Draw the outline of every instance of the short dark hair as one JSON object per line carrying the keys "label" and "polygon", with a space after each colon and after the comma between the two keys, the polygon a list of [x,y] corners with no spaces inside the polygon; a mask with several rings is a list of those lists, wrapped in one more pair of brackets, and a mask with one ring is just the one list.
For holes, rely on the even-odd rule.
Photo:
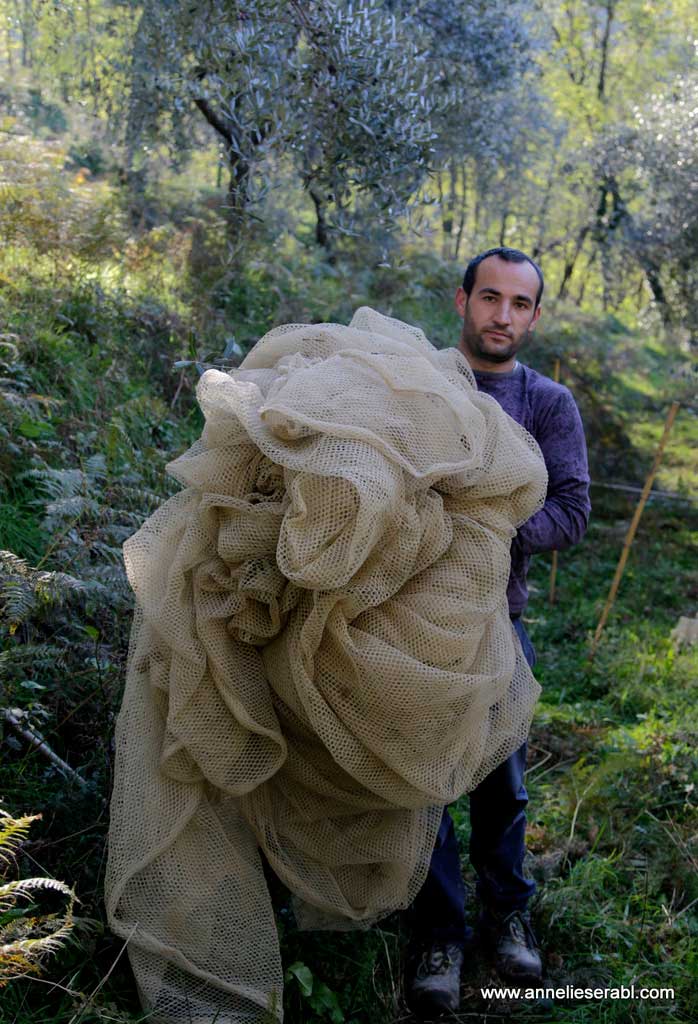
{"label": "short dark hair", "polygon": [[535,269],[539,280],[539,285],[536,297],[535,308],[539,307],[544,288],[544,280],[541,268],[531,257],[519,250],[500,246],[488,250],[473,258],[468,264],[465,271],[462,288],[469,297],[475,284],[477,268],[482,261],[491,256],[498,256],[505,261],[518,263],[527,262]]}

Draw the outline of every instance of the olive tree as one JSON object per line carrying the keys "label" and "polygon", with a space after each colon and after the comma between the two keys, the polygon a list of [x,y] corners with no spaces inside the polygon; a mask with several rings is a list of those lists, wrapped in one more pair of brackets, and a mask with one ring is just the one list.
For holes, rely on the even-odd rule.
{"label": "olive tree", "polygon": [[157,133],[162,138],[185,118],[196,133],[194,114],[216,132],[230,173],[228,210],[235,230],[266,183],[262,172],[270,158],[291,158],[316,211],[316,240],[330,250],[338,232],[356,230],[357,213],[367,222],[393,223],[413,200],[426,177],[452,155],[479,152],[505,160],[512,138],[493,128],[493,110],[528,59],[529,37],[519,6],[496,0],[486,7],[472,0],[452,4],[448,10],[434,2],[414,4],[392,0],[294,0],[238,2],[211,0],[193,5],[172,5],[160,0],[145,0],[134,42],[127,147],[133,164],[142,139]]}
{"label": "olive tree", "polygon": [[698,75],[684,75],[675,77],[670,86],[649,96],[643,104],[636,105],[631,123],[614,126],[598,140],[594,157],[608,197],[604,217],[606,245],[619,261],[632,261],[643,274],[663,322],[668,326],[686,328],[694,334],[698,308]]}
{"label": "olive tree", "polygon": [[264,182],[259,173],[269,155],[290,155],[317,210],[317,241],[329,246],[329,219],[340,221],[357,193],[371,192],[387,210],[405,201],[426,170],[433,133],[431,118],[434,105],[423,47],[408,18],[400,18],[376,3],[324,0],[315,3],[212,0],[194,5],[171,5],[159,0],[146,0],[134,40],[130,109],[126,137],[132,164],[140,144],[155,135],[163,138],[175,122],[185,117],[196,131],[196,117],[205,121],[218,138],[229,170],[228,213],[237,228]]}

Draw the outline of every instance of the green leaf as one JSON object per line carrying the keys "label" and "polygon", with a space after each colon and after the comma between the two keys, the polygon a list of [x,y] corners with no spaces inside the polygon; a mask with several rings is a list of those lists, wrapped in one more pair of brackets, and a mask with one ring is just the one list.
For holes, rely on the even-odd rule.
{"label": "green leaf", "polygon": [[34,420],[29,417],[24,417],[20,422],[18,429],[19,433],[26,438],[31,439],[55,435],[55,431],[52,425],[45,421],[40,421]]}
{"label": "green leaf", "polygon": [[332,990],[325,983],[317,981],[313,992],[309,1002],[313,1010],[320,1015],[328,1016],[332,1024],[343,1024],[345,1018],[337,997],[336,993]]}
{"label": "green leaf", "polygon": [[313,984],[314,980],[312,972],[306,965],[301,962],[295,962],[286,970],[285,980],[288,982],[295,978],[299,985],[302,993],[305,997],[309,997],[313,992]]}
{"label": "green leaf", "polygon": [[25,916],[28,916],[38,908],[34,904],[20,908],[12,908],[0,913],[0,931],[8,924],[16,920]]}

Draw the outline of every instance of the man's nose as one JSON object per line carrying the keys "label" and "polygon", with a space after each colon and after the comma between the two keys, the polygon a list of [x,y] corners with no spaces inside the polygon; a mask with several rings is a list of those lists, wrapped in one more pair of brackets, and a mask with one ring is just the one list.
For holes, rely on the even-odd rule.
{"label": "man's nose", "polygon": [[506,301],[502,301],[497,308],[495,319],[498,324],[505,325],[511,324],[511,305]]}

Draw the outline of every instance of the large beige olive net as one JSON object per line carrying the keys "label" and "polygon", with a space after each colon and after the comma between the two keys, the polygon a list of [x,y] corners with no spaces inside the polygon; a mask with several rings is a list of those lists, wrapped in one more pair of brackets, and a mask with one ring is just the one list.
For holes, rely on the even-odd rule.
{"label": "large beige olive net", "polygon": [[547,474],[536,442],[490,398],[477,392],[471,372],[458,351],[436,351],[420,331],[363,307],[349,325],[283,326],[266,334],[235,372],[207,371],[197,392],[206,420],[202,438],[167,468],[186,488],[163,505],[124,546],[126,567],[137,600],[124,701],[119,719],[107,886],[108,920],[127,945],[142,997],[155,1021],[223,1023],[280,1019],[282,978],[276,928],[258,849],[297,897],[296,913],[303,927],[358,927],[410,903],[424,881],[444,805],[470,790],[525,740],[538,691],[509,620],[506,597],[511,537],[544,500]]}

